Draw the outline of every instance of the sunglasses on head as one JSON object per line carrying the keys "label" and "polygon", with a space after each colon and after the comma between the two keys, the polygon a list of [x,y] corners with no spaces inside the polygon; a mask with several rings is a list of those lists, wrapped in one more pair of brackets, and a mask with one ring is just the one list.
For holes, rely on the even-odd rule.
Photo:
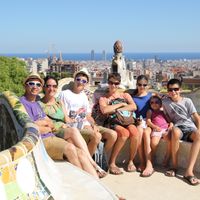
{"label": "sunglasses on head", "polygon": [[112,84],[116,85],[120,85],[120,82],[118,82],[108,81],[109,86],[110,85],[114,85]]}
{"label": "sunglasses on head", "polygon": [[137,84],[140,88],[141,86],[145,87],[148,85],[146,84],[141,84],[139,83]]}
{"label": "sunglasses on head", "polygon": [[85,84],[87,83],[87,80],[79,78],[78,76],[76,79],[76,81],[80,83]]}
{"label": "sunglasses on head", "polygon": [[30,81],[26,83],[29,87],[35,87],[33,86],[39,87],[43,86],[42,85],[40,82]]}
{"label": "sunglasses on head", "polygon": [[177,91],[181,90],[179,89],[181,88],[168,88],[168,92]]}
{"label": "sunglasses on head", "polygon": [[57,85],[45,85],[46,88],[52,88],[50,87],[57,88]]}

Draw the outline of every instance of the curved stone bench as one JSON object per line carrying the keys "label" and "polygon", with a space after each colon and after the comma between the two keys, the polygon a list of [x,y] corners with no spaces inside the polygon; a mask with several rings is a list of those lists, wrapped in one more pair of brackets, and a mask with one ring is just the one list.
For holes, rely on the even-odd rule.
{"label": "curved stone bench", "polygon": [[22,200],[33,199],[45,200],[50,199],[62,200],[71,199],[116,199],[115,195],[105,187],[97,180],[85,172],[66,162],[60,162],[56,163],[48,156],[46,152],[39,134],[37,126],[33,123],[27,114],[25,109],[16,95],[8,91],[1,93],[0,96],[0,131],[1,135],[0,142],[1,147],[0,158],[0,200],[9,200],[18,199]]}

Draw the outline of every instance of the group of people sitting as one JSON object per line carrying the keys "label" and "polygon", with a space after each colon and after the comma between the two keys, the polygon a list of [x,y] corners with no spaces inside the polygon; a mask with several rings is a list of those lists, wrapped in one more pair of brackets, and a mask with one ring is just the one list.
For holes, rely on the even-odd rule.
{"label": "group of people sitting", "polygon": [[[102,178],[107,174],[92,158],[98,145],[102,139],[105,143],[104,147],[109,163],[109,173],[117,175],[124,173],[116,164],[117,158],[127,139],[130,139],[129,156],[127,166],[127,171],[132,172],[139,171],[142,177],[149,177],[154,173],[153,160],[158,144],[161,138],[167,140],[167,149],[164,161],[165,166],[169,163],[171,157],[173,167],[166,171],[165,175],[170,176],[176,176],[178,165],[178,159],[179,139],[193,142],[192,143],[188,164],[183,178],[191,185],[196,185],[200,183],[193,171],[200,147],[200,118],[191,100],[180,95],[181,91],[181,82],[177,79],[170,79],[167,85],[168,97],[162,98],[158,95],[148,91],[148,80],[146,76],[140,75],[137,79],[137,89],[130,93],[119,90],[119,86],[121,82],[120,74],[116,73],[110,73],[108,77],[108,89],[102,94],[100,98],[95,99],[93,109],[91,105],[85,90],[90,78],[89,74],[85,68],[75,73],[73,85],[70,89],[64,90],[57,94],[58,82],[54,77],[48,76],[43,79],[37,74],[31,73],[24,81],[25,93],[20,99],[30,117],[37,125],[41,134],[42,139],[47,152],[52,159],[59,160],[66,160],[97,178]],[[137,152],[139,156],[140,164],[136,167],[134,160]],[[38,98],[39,93],[43,90],[44,95]],[[120,114],[124,118],[121,121],[117,118]],[[96,109],[91,116],[92,110]]]}

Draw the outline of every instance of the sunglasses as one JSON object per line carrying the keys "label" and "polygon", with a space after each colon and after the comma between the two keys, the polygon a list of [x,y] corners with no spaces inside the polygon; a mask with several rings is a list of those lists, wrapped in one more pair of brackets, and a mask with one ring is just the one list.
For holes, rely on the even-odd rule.
{"label": "sunglasses", "polygon": [[120,82],[118,82],[108,81],[109,86],[110,85],[114,85],[112,84],[116,85],[120,85]]}
{"label": "sunglasses", "polygon": [[160,104],[160,102],[158,101],[151,101],[150,104]]}
{"label": "sunglasses", "polygon": [[137,84],[140,88],[141,86],[145,87],[148,85],[146,84],[141,84],[139,83]]}
{"label": "sunglasses", "polygon": [[168,92],[177,91],[181,90],[179,89],[181,88],[168,88]]}
{"label": "sunglasses", "polygon": [[85,84],[87,83],[87,80],[79,78],[76,78],[76,81],[80,83]]}
{"label": "sunglasses", "polygon": [[29,87],[35,87],[33,86],[39,87],[43,86],[42,85],[40,82],[31,81],[26,83]]}
{"label": "sunglasses", "polygon": [[56,85],[45,85],[46,88],[51,88],[51,87],[55,88],[59,87]]}

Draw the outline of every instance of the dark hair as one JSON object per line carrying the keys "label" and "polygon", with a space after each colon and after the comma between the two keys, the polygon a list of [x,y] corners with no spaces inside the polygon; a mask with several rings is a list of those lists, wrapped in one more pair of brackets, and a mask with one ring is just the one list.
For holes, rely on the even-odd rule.
{"label": "dark hair", "polygon": [[167,88],[170,86],[168,85],[172,85],[177,84],[180,88],[182,86],[182,82],[178,79],[172,78],[174,79],[170,79],[167,84]]}
{"label": "dark hair", "polygon": [[108,76],[108,80],[110,80],[112,78],[120,82],[121,82],[121,75],[119,73],[113,72],[115,73],[110,73]]}
{"label": "dark hair", "polygon": [[141,75],[137,77],[137,83],[141,80],[146,80],[148,83],[148,79],[147,76],[143,75]]}
{"label": "dark hair", "polygon": [[58,86],[58,81],[55,77],[51,76],[46,76],[44,79],[44,85],[46,85],[46,84],[49,79],[53,79],[56,83]]}
{"label": "dark hair", "polygon": [[152,99],[154,99],[158,100],[159,104],[162,105],[162,100],[159,96],[155,95],[156,96],[151,96],[150,101],[149,101],[150,103]]}
{"label": "dark hair", "polygon": [[[141,80],[146,80],[148,83],[148,77],[144,75],[140,75],[137,77],[136,84]],[[133,96],[137,95],[138,91],[138,88],[136,88],[133,92]]]}

